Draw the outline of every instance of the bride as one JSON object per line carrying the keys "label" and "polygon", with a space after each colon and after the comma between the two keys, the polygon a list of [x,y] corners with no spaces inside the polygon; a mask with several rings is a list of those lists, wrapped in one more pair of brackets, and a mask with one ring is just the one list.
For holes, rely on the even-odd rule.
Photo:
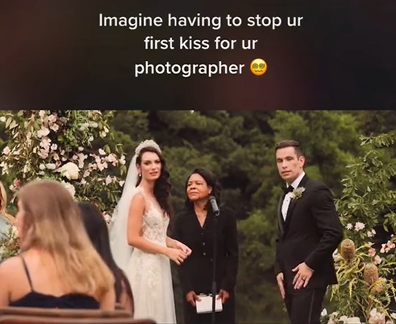
{"label": "bride", "polygon": [[122,196],[114,212],[110,229],[110,242],[115,261],[128,277],[135,300],[135,318],[150,318],[159,323],[176,323],[176,319],[170,262],[172,260],[179,265],[191,254],[191,250],[185,245],[167,236],[167,231],[172,211],[169,199],[170,192],[169,175],[159,146],[153,140],[146,140],[137,147],[129,168]]}

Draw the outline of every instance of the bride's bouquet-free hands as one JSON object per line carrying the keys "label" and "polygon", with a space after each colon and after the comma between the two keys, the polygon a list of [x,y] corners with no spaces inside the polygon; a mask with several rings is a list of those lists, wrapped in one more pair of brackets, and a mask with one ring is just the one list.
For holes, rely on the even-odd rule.
{"label": "bride's bouquet-free hands", "polygon": [[180,265],[192,252],[192,251],[189,247],[182,243],[176,240],[172,240],[172,246],[168,247],[166,255],[177,264]]}
{"label": "bride's bouquet-free hands", "polygon": [[179,249],[186,253],[188,257],[192,252],[192,250],[186,245],[176,240],[175,241],[175,248]]}
{"label": "bride's bouquet-free hands", "polygon": [[167,257],[173,261],[178,265],[179,265],[188,257],[187,253],[180,249],[172,247],[167,247],[166,254]]}

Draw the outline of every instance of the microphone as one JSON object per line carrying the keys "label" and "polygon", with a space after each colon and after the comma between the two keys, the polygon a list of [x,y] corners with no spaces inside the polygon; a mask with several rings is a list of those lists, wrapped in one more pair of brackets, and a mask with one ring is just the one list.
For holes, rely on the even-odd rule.
{"label": "microphone", "polygon": [[214,196],[210,196],[209,199],[214,216],[217,217],[220,215],[220,211],[218,206],[217,203],[216,198]]}

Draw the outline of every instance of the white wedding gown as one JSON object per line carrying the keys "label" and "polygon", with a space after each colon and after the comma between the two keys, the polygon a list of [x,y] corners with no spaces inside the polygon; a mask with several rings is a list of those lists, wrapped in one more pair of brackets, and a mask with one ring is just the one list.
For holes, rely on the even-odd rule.
{"label": "white wedding gown", "polygon": [[[176,319],[170,260],[165,256],[161,254],[146,253],[134,247],[131,256],[127,264],[125,271],[130,282],[132,291],[134,296],[135,310],[134,316],[136,319],[149,318],[154,320],[158,323],[176,323]],[[167,229],[169,224],[169,218],[164,216],[162,212],[151,202],[147,202],[147,211],[143,216],[143,238],[160,245],[166,246]]]}

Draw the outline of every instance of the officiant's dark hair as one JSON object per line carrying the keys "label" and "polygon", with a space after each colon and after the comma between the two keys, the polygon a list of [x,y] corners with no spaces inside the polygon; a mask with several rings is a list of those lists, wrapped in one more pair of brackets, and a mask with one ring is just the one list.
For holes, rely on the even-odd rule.
{"label": "officiant's dark hair", "polygon": [[[170,174],[167,170],[166,162],[161,153],[152,147],[143,147],[140,151],[135,162],[139,165],[141,165],[142,157],[145,152],[151,152],[157,154],[161,162],[161,172],[160,176],[156,181],[154,187],[154,195],[158,202],[160,206],[168,215],[171,219],[173,216],[173,210],[172,205],[170,201],[170,195],[171,185],[169,181]],[[136,186],[138,186],[141,180],[141,177],[139,177]]]}
{"label": "officiant's dark hair", "polygon": [[[207,169],[203,168],[196,168],[187,178],[185,184],[185,189],[187,192],[187,188],[190,177],[194,174],[199,174],[212,189],[211,196],[215,197],[216,200],[219,207],[221,204],[221,189],[222,191],[221,185],[217,177],[214,173]],[[192,202],[187,198],[185,202],[185,206],[188,208],[192,208],[193,206],[193,202]]]}
{"label": "officiant's dark hair", "polygon": [[304,154],[299,142],[294,140],[284,140],[277,143],[276,142],[275,148],[275,152],[279,149],[289,147],[294,147],[297,157],[303,156]]}

